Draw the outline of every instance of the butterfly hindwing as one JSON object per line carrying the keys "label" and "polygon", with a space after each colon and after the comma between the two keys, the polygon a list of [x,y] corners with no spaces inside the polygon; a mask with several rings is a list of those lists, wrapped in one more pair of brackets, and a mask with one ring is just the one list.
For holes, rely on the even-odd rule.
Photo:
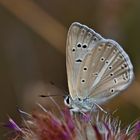
{"label": "butterfly hindwing", "polygon": [[[129,86],[132,81],[134,76],[133,73],[133,67],[128,56],[125,52],[120,46],[119,44],[112,40],[106,40],[102,42],[100,42],[100,47],[101,45],[105,49],[102,55],[98,61],[99,62],[94,70],[94,72],[97,72],[98,74],[98,75],[90,88],[89,93],[89,98],[93,98],[97,101],[96,102],[100,104],[104,102],[118,94],[121,91],[125,89]],[[99,47],[98,45],[97,47]],[[92,83],[92,80],[91,81]]]}

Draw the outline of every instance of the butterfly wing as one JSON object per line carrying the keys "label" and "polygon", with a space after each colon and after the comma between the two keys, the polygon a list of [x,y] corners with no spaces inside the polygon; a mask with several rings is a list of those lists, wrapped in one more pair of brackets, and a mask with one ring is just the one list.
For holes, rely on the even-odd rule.
{"label": "butterfly wing", "polygon": [[67,56],[66,60],[68,80],[68,83],[71,97],[74,99],[78,97],[82,99],[88,97],[97,101],[97,103],[101,103],[105,101],[119,93],[120,91],[125,89],[131,82],[133,78],[133,67],[128,56],[124,51],[119,45],[119,44],[112,40],[109,40],[105,39],[91,29],[86,26],[79,23],[73,23],[70,28],[68,33],[67,44],[66,54]]}
{"label": "butterfly wing", "polygon": [[[83,64],[83,62],[87,56],[89,54],[90,54],[93,47],[96,43],[98,41],[102,38],[101,36],[97,34],[92,30],[90,29],[86,26],[82,25],[79,23],[76,22],[72,24],[69,29],[67,39],[66,56],[67,75],[68,79],[68,84],[71,97],[74,99],[78,97],[84,98],[82,96],[86,95],[85,94],[83,95],[81,91],[79,94],[79,90],[83,89],[82,88],[79,84],[79,77],[81,73],[81,68]],[[81,85],[82,83],[82,81],[80,81]],[[91,44],[91,45],[88,44],[92,43]],[[88,49],[87,47],[88,45]]]}
{"label": "butterfly wing", "polygon": [[101,41],[98,45],[97,48],[101,47],[103,51],[101,51],[101,56],[99,60],[98,58],[98,65],[97,63],[95,68],[94,66],[90,69],[95,69],[91,72],[98,74],[94,80],[94,83],[91,79],[90,82],[92,83],[89,92],[89,98],[92,98],[96,100],[96,103],[100,104],[115,96],[121,91],[127,88],[131,83],[134,77],[133,68],[133,67],[130,60],[128,55],[125,52],[120,46],[118,43],[112,40],[103,40],[105,41]]}

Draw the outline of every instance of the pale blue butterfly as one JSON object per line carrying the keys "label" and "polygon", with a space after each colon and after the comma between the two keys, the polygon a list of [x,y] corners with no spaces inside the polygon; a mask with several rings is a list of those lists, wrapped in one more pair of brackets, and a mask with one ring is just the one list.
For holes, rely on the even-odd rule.
{"label": "pale blue butterfly", "polygon": [[132,81],[134,76],[133,67],[130,60],[128,55],[126,53],[118,43],[110,39],[105,39],[100,35],[93,30],[84,25],[80,24],[81,23],[74,22],[70,27],[68,32],[66,48],[66,59],[67,73],[69,90],[70,94],[64,100],[65,104],[69,106],[73,112],[84,112],[91,111],[94,107],[102,104],[120,93],[120,92],[128,87]]}

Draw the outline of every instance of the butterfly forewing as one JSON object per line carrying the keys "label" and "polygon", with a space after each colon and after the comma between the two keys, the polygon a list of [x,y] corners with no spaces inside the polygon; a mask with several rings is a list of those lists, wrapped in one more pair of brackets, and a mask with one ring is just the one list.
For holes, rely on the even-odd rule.
{"label": "butterfly forewing", "polygon": [[133,69],[132,65],[128,56],[120,46],[114,41],[105,39],[91,29],[84,25],[82,25],[78,23],[73,23],[70,28],[68,33],[67,44],[67,48],[66,52],[67,54],[67,58],[66,63],[67,67],[68,83],[71,97],[74,99],[78,97],[82,99],[88,97],[98,101],[101,103],[114,96],[120,92],[118,91],[124,90],[131,82],[133,78]]}
{"label": "butterfly forewing", "polygon": [[[94,47],[98,40],[102,39],[102,37],[94,32],[94,31],[88,28],[88,27],[75,22],[71,26],[68,33],[67,42],[66,54],[67,56],[66,61],[67,69],[68,83],[71,96],[73,99],[77,97],[82,97],[82,99],[84,95],[81,87],[82,84],[85,83],[84,79],[81,79],[79,82],[79,78],[81,71],[80,71],[84,61],[87,56],[87,55],[91,55],[91,51]],[[82,83],[81,84],[81,85],[78,84]],[[80,92],[81,90],[82,92]]]}

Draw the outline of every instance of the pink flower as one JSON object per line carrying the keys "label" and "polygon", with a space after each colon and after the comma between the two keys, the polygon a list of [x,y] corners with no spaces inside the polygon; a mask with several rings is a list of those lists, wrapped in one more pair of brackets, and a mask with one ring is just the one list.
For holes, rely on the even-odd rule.
{"label": "pink flower", "polygon": [[130,126],[125,129],[121,129],[121,125],[120,120],[114,118],[110,115],[98,113],[95,113],[91,115],[89,114],[81,115],[83,114],[75,114],[71,115],[68,109],[65,109],[65,110],[61,112],[61,118],[56,117],[55,115],[50,112],[45,111],[39,112],[34,112],[29,119],[24,122],[24,127],[19,127],[10,117],[7,127],[12,129],[15,133],[15,135],[12,134],[13,138],[16,140],[20,139],[25,140],[137,140],[139,135],[140,135],[140,122],[136,122],[133,126]]}

